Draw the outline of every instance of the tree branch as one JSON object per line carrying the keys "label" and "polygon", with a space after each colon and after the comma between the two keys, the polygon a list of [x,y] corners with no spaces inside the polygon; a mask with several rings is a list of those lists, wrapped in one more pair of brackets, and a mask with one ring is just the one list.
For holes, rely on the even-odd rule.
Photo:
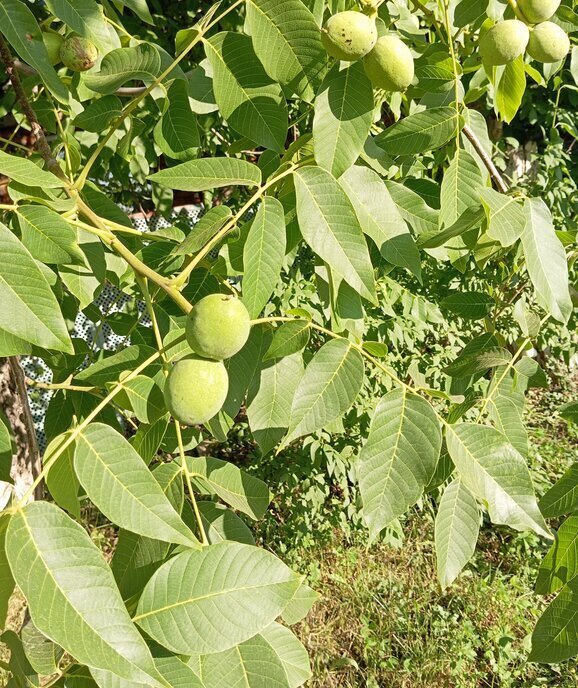
{"label": "tree branch", "polygon": [[[133,97],[141,94],[145,92],[147,87],[145,86],[137,86],[133,87],[121,87],[116,90],[115,94],[122,97]],[[37,75],[38,73],[36,69],[24,62],[18,59],[14,59],[13,64],[17,71],[29,76]],[[188,77],[192,72],[186,72]]]}
{"label": "tree branch", "polygon": [[474,132],[468,125],[464,125],[462,131],[466,137],[470,142],[486,167],[491,177],[499,191],[504,194],[508,193],[509,188],[487,152],[484,148]]}
{"label": "tree branch", "polygon": [[68,181],[58,162],[54,156],[45,136],[44,132],[32,107],[26,95],[16,67],[14,59],[6,42],[2,35],[0,35],[0,57],[5,66],[5,68],[18,100],[30,125],[31,129],[36,141],[35,145],[38,151],[46,163],[48,169],[55,175],[64,180]]}

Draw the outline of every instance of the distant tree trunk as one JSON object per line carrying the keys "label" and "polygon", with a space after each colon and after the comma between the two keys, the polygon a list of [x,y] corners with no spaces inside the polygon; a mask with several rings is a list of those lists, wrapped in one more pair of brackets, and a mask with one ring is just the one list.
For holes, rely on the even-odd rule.
{"label": "distant tree trunk", "polygon": [[[33,420],[28,400],[24,373],[18,357],[0,358],[0,406],[10,425],[15,441],[15,452],[13,456],[11,474],[14,481],[13,489],[16,497],[22,497],[41,471],[41,462]],[[3,484],[0,490],[0,507],[6,503],[13,487]],[[39,499],[44,491],[41,483],[35,491],[34,498]]]}

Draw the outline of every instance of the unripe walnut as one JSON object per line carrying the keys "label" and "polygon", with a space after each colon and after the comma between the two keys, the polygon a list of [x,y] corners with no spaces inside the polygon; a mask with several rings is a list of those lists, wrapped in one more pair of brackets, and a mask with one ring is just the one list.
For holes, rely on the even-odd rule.
{"label": "unripe walnut", "polygon": [[565,58],[570,49],[570,41],[565,31],[559,26],[551,22],[543,22],[533,28],[531,32],[527,50],[528,54],[534,59],[543,63],[550,63],[557,62]]}
{"label": "unripe walnut", "polygon": [[389,91],[404,91],[412,82],[414,75],[414,61],[410,50],[398,37],[392,34],[386,34],[378,39],[374,48],[363,60],[365,72],[374,86]]}
{"label": "unripe walnut", "polygon": [[43,42],[48,54],[50,65],[57,65],[61,60],[60,51],[64,39],[60,34],[52,32],[43,32],[42,35]]}
{"label": "unripe walnut", "polygon": [[60,56],[65,66],[72,71],[78,72],[82,72],[87,70],[94,66],[98,58],[98,51],[95,45],[89,39],[79,36],[74,35],[65,38],[62,44],[60,52]]}
{"label": "unripe walnut", "polygon": [[195,356],[191,356],[181,359],[175,363],[166,379],[164,395],[167,407],[173,417],[181,423],[190,426],[204,423],[217,414],[222,407],[227,396],[229,383],[227,370],[221,361],[211,361]]}
{"label": "unripe walnut", "polygon": [[480,53],[485,64],[492,66],[503,65],[511,62],[524,53],[529,40],[530,32],[526,24],[515,19],[500,22],[494,25],[483,37],[480,42]]}
{"label": "unripe walnut", "polygon": [[560,4],[560,0],[518,0],[518,7],[526,20],[532,24],[537,24],[545,21],[551,18],[557,10]]}
{"label": "unripe walnut", "polygon": [[209,295],[203,298],[194,306],[187,319],[186,326],[186,338],[193,351],[204,358],[219,360],[230,358],[242,348],[248,339],[251,325],[249,313],[241,301],[236,297],[219,293]]}
{"label": "unripe walnut", "polygon": [[344,11],[330,17],[322,30],[321,39],[327,53],[334,58],[345,61],[357,61],[371,51],[377,41],[377,32],[375,19],[357,11]]}

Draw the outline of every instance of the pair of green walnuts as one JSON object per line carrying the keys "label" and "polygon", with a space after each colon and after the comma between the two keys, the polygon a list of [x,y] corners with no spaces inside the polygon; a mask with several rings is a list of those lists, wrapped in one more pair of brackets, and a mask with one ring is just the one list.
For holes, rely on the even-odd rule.
{"label": "pair of green walnuts", "polygon": [[194,353],[179,360],[172,366],[165,383],[165,403],[172,416],[182,424],[190,426],[204,423],[216,415],[223,405],[227,396],[229,384],[228,373],[223,361],[235,355],[245,344],[249,336],[251,325],[249,313],[241,301],[236,297],[218,293],[206,296],[197,303],[188,315],[186,325],[186,340]]}
{"label": "pair of green walnuts", "polygon": [[70,70],[76,72],[82,72],[87,70],[94,66],[98,58],[98,51],[95,45],[89,39],[73,34],[69,36],[65,37],[58,33],[53,31],[46,31],[42,33],[42,38],[48,54],[50,64],[55,65],[61,62]]}
{"label": "pair of green walnuts", "polygon": [[354,11],[343,11],[331,16],[322,29],[321,38],[326,51],[330,56],[343,61],[353,62],[362,59],[365,72],[374,86],[391,92],[404,91],[411,83],[414,77],[414,59],[409,49],[395,34],[387,34],[378,38],[376,23],[377,11],[371,5],[366,13]]}
{"label": "pair of green walnuts", "polygon": [[496,66],[508,64],[527,51],[531,58],[542,63],[555,63],[565,58],[570,48],[570,41],[565,31],[558,25],[548,20],[554,15],[558,8],[561,0],[518,0],[517,12],[521,19],[511,19],[499,22],[486,32],[480,42],[480,53],[485,64],[489,66]]}

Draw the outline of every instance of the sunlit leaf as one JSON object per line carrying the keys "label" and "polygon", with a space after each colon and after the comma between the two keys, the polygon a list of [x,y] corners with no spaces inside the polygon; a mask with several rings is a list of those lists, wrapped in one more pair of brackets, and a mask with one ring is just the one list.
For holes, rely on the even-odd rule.
{"label": "sunlit leaf", "polygon": [[[141,597],[134,620],[146,633],[162,645],[176,653],[188,655],[213,653],[226,650],[252,637],[264,629],[281,614],[299,586],[301,579],[270,553],[258,548],[238,543],[224,542],[196,551],[188,551],[175,556],[158,570],[146,587]],[[205,622],[210,615],[211,625]]]}

